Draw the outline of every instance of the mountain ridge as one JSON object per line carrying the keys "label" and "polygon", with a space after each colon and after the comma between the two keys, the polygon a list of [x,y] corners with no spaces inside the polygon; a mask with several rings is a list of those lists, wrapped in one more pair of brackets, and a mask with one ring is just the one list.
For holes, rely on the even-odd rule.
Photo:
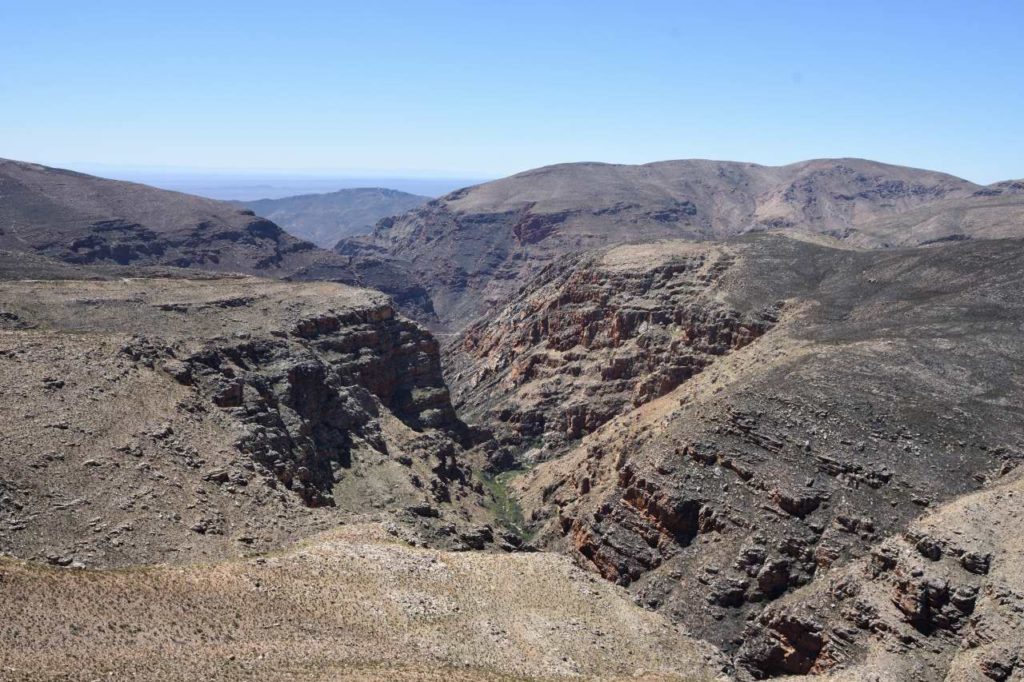
{"label": "mountain ridge", "polygon": [[[901,654],[918,664],[918,650],[937,651],[925,680],[944,680],[959,645],[955,632],[978,639],[988,623],[970,627],[970,603],[951,605],[965,575],[918,579],[941,558],[986,554],[985,543],[965,537],[940,548],[914,531],[917,518],[939,505],[1017,480],[1024,460],[1024,432],[1020,427],[1020,328],[1024,315],[1020,274],[1024,240],[986,240],[880,251],[840,249],[777,235],[756,234],[708,245],[681,241],[623,245],[556,261],[501,309],[467,329],[448,346],[448,381],[463,418],[489,425],[496,437],[487,464],[498,471],[519,471],[511,485],[534,544],[547,551],[566,551],[607,579],[627,586],[638,602],[664,613],[729,652],[738,650],[744,680],[810,673],[837,675],[866,648]],[[841,617],[827,615],[835,576],[857,571],[890,541],[911,547],[898,570],[864,588],[876,602],[895,599],[897,610],[858,632],[850,623],[877,621],[851,597]],[[1003,600],[1009,624],[993,643],[1012,648],[1024,629],[1024,601],[1012,594]],[[992,554],[999,570],[1014,574],[1013,557]],[[908,627],[919,630],[913,639],[887,636]],[[813,611],[782,606],[807,599]],[[1012,656],[994,659],[1013,669]],[[977,572],[973,556],[963,560]]]}
{"label": "mountain ridge", "polygon": [[[398,217],[381,220],[371,235],[343,240],[335,249],[347,254],[368,253],[394,260],[429,292],[444,331],[457,331],[487,308],[502,303],[545,264],[562,255],[616,244],[670,238],[718,240],[753,231],[789,230],[804,234],[829,236],[860,248],[890,248],[953,238],[1008,237],[1021,234],[1024,199],[1011,190],[1013,182],[984,187],[948,174],[857,159],[818,159],[780,166],[704,160],[664,161],[641,165],[608,164],[593,162],[547,166],[456,191]],[[987,212],[985,226],[956,218],[936,221],[926,216],[907,226],[899,218],[944,203],[969,213],[976,206]]]}
{"label": "mountain ridge", "polygon": [[432,320],[431,304],[424,290],[387,262],[375,257],[343,256],[289,234],[273,222],[227,202],[20,161],[0,160],[0,251],[21,252],[83,266],[174,267],[216,273],[237,273],[300,281],[323,280],[386,290],[400,306],[426,321]]}
{"label": "mountain ridge", "polygon": [[247,211],[213,200],[135,183],[109,180],[77,172],[17,161],[0,160],[0,248],[34,252],[77,264],[107,263],[193,267],[219,271],[291,273],[314,261],[338,261],[333,256],[318,252],[313,245],[287,234],[280,227]]}

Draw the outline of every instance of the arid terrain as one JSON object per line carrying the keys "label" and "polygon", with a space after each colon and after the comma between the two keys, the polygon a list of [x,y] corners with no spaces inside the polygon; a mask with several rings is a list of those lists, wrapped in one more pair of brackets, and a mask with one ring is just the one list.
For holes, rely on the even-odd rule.
{"label": "arid terrain", "polygon": [[[848,660],[843,651],[826,663],[817,650],[796,663],[775,663],[773,650],[750,650],[750,619],[762,616],[766,604],[868,554],[877,542],[901,535],[925,509],[1011,476],[1024,458],[1020,395],[1022,370],[1017,339],[1024,317],[1020,275],[1024,246],[1019,241],[989,241],[880,254],[824,246],[778,236],[760,235],[718,245],[669,244],[617,247],[584,263],[584,285],[559,288],[561,300],[542,299],[544,290],[527,291],[498,317],[497,340],[466,373],[478,383],[459,399],[469,407],[496,405],[480,416],[499,423],[507,448],[492,465],[530,468],[512,481],[537,546],[572,553],[610,580],[629,586],[639,603],[668,613],[728,651],[741,646],[740,668],[758,677],[825,669]],[[481,332],[471,327],[465,343],[473,350]],[[520,335],[501,331],[507,313]],[[648,366],[649,353],[667,359]]]}
{"label": "arid terrain", "polygon": [[1008,182],[985,187],[944,174],[856,159],[820,159],[779,167],[701,160],[671,161],[635,166],[589,163],[563,164],[533,170],[452,193],[404,215],[380,222],[372,235],[343,241],[336,249],[345,254],[372,254],[396,262],[428,291],[442,331],[457,331],[493,306],[501,304],[543,266],[563,255],[618,244],[669,238],[717,240],[753,231],[787,229],[798,233],[828,235],[853,245],[873,248],[915,245],[940,241],[1018,236],[1024,213],[1024,197],[1018,183]]}
{"label": "arid terrain", "polygon": [[425,508],[438,501],[458,501],[468,520],[481,502],[459,460],[467,431],[450,406],[436,342],[415,324],[397,317],[384,295],[331,283],[290,284],[237,276],[188,279],[179,277],[0,282],[0,300],[4,301],[0,372],[3,376],[1,505],[5,519],[0,531],[5,551],[49,563],[120,567],[142,562],[180,563],[273,548],[353,516]]}
{"label": "arid terrain", "polygon": [[296,280],[327,280],[384,289],[403,307],[428,320],[434,316],[427,292],[388,262],[374,256],[340,256],[287,233],[271,221],[237,205],[126,182],[114,181],[36,164],[0,159],[0,251],[40,255],[64,262],[83,265],[111,265],[166,266],[216,272],[241,273]]}
{"label": "arid terrain", "polygon": [[457,553],[409,548],[376,525],[352,525],[312,539],[281,553],[214,564],[94,572],[59,570],[5,561],[1,565],[0,677],[22,680],[91,680],[99,678],[167,680],[225,679],[336,680],[507,680],[572,678],[696,682],[710,681],[721,663],[711,648],[686,636],[664,618],[636,607],[615,587],[573,566],[568,559],[550,554]]}
{"label": "arid terrain", "polygon": [[983,186],[933,172],[844,158],[773,167],[709,161],[551,166],[460,191],[379,222],[373,232],[324,250],[230,204],[18,162],[0,162],[0,680],[168,679],[745,680],[772,678],[936,682],[1024,681],[1024,547],[1016,531],[1024,506],[1024,188],[1018,180]]}

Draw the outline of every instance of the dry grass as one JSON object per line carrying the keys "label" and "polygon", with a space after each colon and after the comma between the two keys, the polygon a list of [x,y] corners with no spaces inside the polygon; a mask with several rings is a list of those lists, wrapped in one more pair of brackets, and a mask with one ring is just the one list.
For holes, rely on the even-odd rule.
{"label": "dry grass", "polygon": [[402,680],[620,679],[677,680],[704,678],[718,667],[708,649],[683,635],[663,618],[634,606],[621,590],[574,568],[566,558],[548,554],[461,554],[412,549],[389,541],[381,526],[351,526],[276,556],[184,568],[160,567],[104,571],[57,570],[8,561],[0,564],[0,678],[15,680],[159,679]]}

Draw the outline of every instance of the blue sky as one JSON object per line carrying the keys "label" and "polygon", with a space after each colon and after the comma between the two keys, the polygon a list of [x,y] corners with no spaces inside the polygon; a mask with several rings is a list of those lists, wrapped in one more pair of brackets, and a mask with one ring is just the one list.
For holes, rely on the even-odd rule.
{"label": "blue sky", "polygon": [[634,163],[673,158],[718,158],[777,164],[823,156],[856,156],[942,170],[982,182],[1024,176],[1024,2],[827,2],[462,1],[212,2],[0,0],[0,156],[58,165],[291,172],[348,172],[496,176],[555,162],[589,160]]}

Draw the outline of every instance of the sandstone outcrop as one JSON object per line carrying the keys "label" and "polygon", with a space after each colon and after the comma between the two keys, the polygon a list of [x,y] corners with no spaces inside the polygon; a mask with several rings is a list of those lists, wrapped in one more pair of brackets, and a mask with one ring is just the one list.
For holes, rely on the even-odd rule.
{"label": "sandstone outcrop", "polygon": [[[0,313],[0,553],[0,591],[12,581],[39,603],[89,610],[90,638],[26,615],[12,599],[0,640],[40,642],[54,671],[65,671],[85,645],[146,662],[137,645],[144,640],[213,672],[224,672],[222,643],[245,642],[243,678],[295,655],[251,630],[274,630],[320,657],[324,642],[396,646],[422,634],[413,668],[389,668],[394,649],[367,674],[447,675],[472,660],[487,676],[649,674],[653,680],[721,670],[724,659],[680,635],[682,629],[717,647],[737,680],[819,675],[834,680],[949,682],[1024,679],[1020,523],[1024,456],[1023,241],[993,238],[1020,233],[1018,182],[979,187],[952,177],[843,159],[775,168],[693,161],[628,168],[588,164],[543,169],[457,193],[379,225],[372,238],[341,243],[331,255],[298,243],[266,221],[187,197],[24,164],[0,163],[1,219]],[[202,585],[195,603],[231,609],[229,618],[154,598],[152,618],[189,624],[169,639],[109,610],[108,596],[138,608],[135,586],[179,586]],[[364,579],[375,581],[367,613],[346,614],[366,639],[347,639],[333,606],[358,604]],[[31,658],[0,646],[0,669],[28,670]],[[288,279],[346,279],[376,286],[394,297],[332,283]],[[518,619],[501,610],[521,593],[530,612]],[[477,658],[468,647],[507,650],[521,654]],[[566,620],[551,604],[577,608],[581,620]],[[131,623],[132,631],[93,628],[96,622]],[[676,646],[688,653],[681,667],[664,655]],[[453,577],[438,563],[465,565],[468,573]],[[401,310],[441,331],[436,338]],[[400,627],[398,640],[374,627]],[[274,281],[229,273],[267,273]]]}
{"label": "sandstone outcrop", "polygon": [[1022,481],[1018,475],[992,489],[968,495],[924,515],[901,534],[874,547],[866,557],[771,606],[747,627],[747,639],[737,657],[741,679],[759,679],[812,672],[844,680],[873,675],[885,680],[1012,680],[1020,677],[1020,652],[1024,650],[1024,584],[1020,570],[1023,546],[1015,530],[1023,513]]}

